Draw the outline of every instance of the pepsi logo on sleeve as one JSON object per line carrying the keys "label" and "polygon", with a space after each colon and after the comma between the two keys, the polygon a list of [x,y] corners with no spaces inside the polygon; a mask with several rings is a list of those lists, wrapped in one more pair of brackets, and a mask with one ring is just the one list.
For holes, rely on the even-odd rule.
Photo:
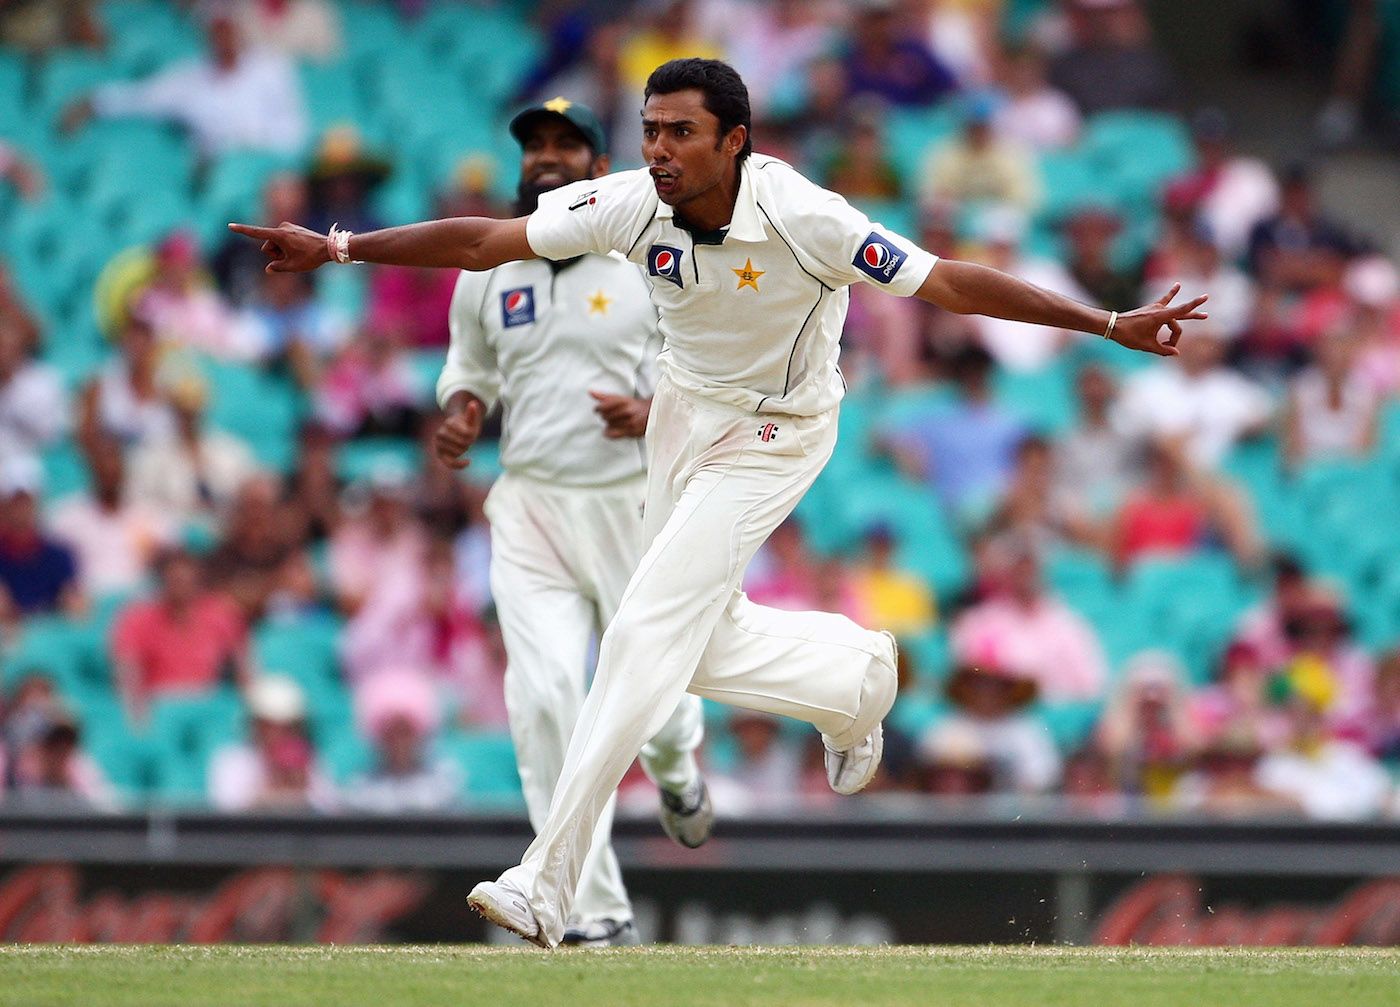
{"label": "pepsi logo on sleeve", "polygon": [[679,287],[683,287],[681,268],[682,250],[659,244],[650,246],[647,258],[648,274],[670,282]]}
{"label": "pepsi logo on sleeve", "polygon": [[502,323],[505,328],[529,324],[535,322],[535,305],[532,286],[505,290],[501,295]]}
{"label": "pepsi logo on sleeve", "polygon": [[860,245],[853,260],[854,265],[877,282],[887,284],[893,280],[907,257],[907,253],[898,248],[887,238],[877,232],[872,232]]}

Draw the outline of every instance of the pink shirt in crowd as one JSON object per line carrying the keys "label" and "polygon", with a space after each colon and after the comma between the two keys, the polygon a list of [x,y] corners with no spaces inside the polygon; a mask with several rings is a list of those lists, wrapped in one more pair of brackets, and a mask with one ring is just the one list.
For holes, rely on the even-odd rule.
{"label": "pink shirt in crowd", "polygon": [[118,618],[113,631],[113,650],[117,660],[137,668],[143,693],[171,691],[197,691],[211,688],[218,684],[226,669],[241,654],[248,632],[237,605],[225,596],[210,593],[195,599],[184,619],[177,619],[169,608],[157,600],[138,602],[125,609]]}
{"label": "pink shirt in crowd", "polygon": [[974,654],[988,641],[994,641],[999,660],[1008,668],[1012,668],[1036,680],[1041,698],[1051,701],[1091,699],[1102,695],[1107,675],[1105,656],[1092,627],[1082,618],[1056,599],[1043,596],[1029,609],[1008,598],[993,598],[968,609],[952,626],[951,641],[954,654]]}

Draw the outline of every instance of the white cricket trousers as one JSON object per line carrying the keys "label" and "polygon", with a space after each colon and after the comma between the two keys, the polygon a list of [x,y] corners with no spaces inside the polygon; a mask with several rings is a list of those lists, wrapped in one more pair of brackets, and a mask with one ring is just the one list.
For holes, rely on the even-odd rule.
{"label": "white cricket trousers", "polygon": [[686,691],[733,705],[799,718],[814,725],[835,748],[848,749],[872,731],[893,704],[897,684],[891,640],[837,614],[785,612],[752,604],[739,589],[744,570],[761,543],[789,515],[831,455],[836,439],[836,409],[814,418],[755,414],[685,394],[663,377],[654,399],[647,437],[649,464],[644,524],[649,545],[604,636],[596,674],[569,745],[549,813],[521,862],[501,879],[525,893],[549,944],[560,939],[596,826],[631,761]]}
{"label": "white cricket trousers", "polygon": [[[485,504],[492,535],[491,585],[507,652],[504,692],[522,786],[532,826],[538,831],[544,824],[569,741],[583,704],[591,643],[613,617],[641,553],[644,477],[598,488],[559,487],[506,472],[496,481]],[[585,923],[603,919],[630,920],[634,915],[610,841],[614,802],[608,801],[598,812],[587,857],[583,859],[573,917]],[[643,768],[660,787],[679,793],[698,773],[694,753],[704,736],[700,699],[688,696],[671,705],[674,711],[640,752]]]}

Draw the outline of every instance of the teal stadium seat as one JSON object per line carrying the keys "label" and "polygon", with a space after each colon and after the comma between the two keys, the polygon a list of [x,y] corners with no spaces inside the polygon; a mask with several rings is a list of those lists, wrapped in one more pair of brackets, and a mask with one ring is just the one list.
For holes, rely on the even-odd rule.
{"label": "teal stadium seat", "polygon": [[437,750],[444,756],[452,759],[462,768],[465,778],[465,798],[474,805],[493,807],[516,807],[524,804],[512,742],[508,732],[449,730],[437,740]]}
{"label": "teal stadium seat", "polygon": [[245,716],[241,700],[233,689],[225,687],[206,695],[166,695],[158,697],[151,704],[146,738],[150,750],[157,797],[163,802],[176,805],[202,803],[206,791],[208,764],[213,753],[219,748],[239,741],[245,734]]}

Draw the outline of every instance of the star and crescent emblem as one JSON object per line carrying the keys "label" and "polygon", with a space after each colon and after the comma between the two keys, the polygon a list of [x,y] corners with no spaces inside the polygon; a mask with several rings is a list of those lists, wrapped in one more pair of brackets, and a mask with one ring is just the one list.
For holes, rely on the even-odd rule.
{"label": "star and crescent emblem", "polygon": [[610,306],[613,302],[613,299],[608,298],[605,292],[600,289],[587,298],[588,314],[606,315]]}
{"label": "star and crescent emblem", "polygon": [[764,275],[766,271],[755,269],[751,259],[747,257],[743,268],[731,268],[738,279],[736,290],[740,290],[749,286],[757,292],[759,291],[758,278]]}

